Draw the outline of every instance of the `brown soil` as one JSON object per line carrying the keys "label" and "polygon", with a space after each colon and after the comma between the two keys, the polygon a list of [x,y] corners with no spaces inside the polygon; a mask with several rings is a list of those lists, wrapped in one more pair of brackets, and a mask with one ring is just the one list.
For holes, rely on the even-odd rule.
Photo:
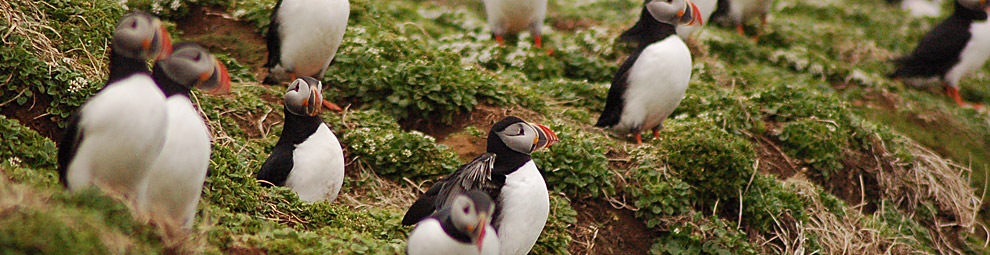
{"label": "brown soil", "polygon": [[48,116],[47,109],[51,103],[51,96],[41,93],[35,93],[33,98],[23,105],[19,105],[12,101],[0,108],[0,113],[8,118],[17,119],[22,125],[34,130],[43,136],[57,142],[62,132],[55,121],[53,116]]}
{"label": "brown soil", "polygon": [[[770,134],[772,130],[763,134],[755,135],[750,134],[753,141],[758,145],[755,149],[759,160],[758,170],[762,173],[776,175],[778,180],[785,180],[799,173],[805,174],[816,183],[822,186],[829,192],[854,207],[862,205],[861,211],[867,214],[872,214],[878,207],[878,201],[881,197],[882,190],[877,179],[879,171],[892,172],[891,162],[887,161],[880,152],[872,151],[847,150],[843,152],[842,159],[843,169],[833,172],[828,180],[816,172],[808,172],[809,166],[804,165],[798,160],[790,158],[779,146],[779,141]],[[779,127],[778,123],[768,122],[768,131]]]}
{"label": "brown soil", "polygon": [[455,134],[438,141],[438,143],[449,146],[453,151],[459,155],[461,162],[470,162],[473,158],[486,152],[486,147],[487,143],[486,139],[466,134]]}
{"label": "brown soil", "polygon": [[578,222],[567,230],[573,235],[574,239],[569,248],[570,253],[578,255],[585,254],[648,254],[653,240],[659,236],[657,232],[647,227],[641,220],[637,219],[632,211],[620,209],[616,209],[605,202],[595,201],[576,201],[572,204],[577,213]]}
{"label": "brown soil", "polygon": [[[253,26],[236,20],[223,10],[207,7],[193,7],[189,15],[184,19],[176,22],[177,28],[183,32],[183,38],[197,43],[214,52],[222,52],[228,54],[242,64],[248,67],[257,75],[266,73],[263,66],[267,58],[267,52],[266,43],[263,36],[255,30]],[[259,80],[264,77],[255,77]]]}
{"label": "brown soil", "polygon": [[800,170],[799,162],[798,162],[786,155],[780,148],[777,141],[768,134],[761,134],[761,135],[753,137],[754,142],[758,145],[755,149],[757,153],[759,161],[758,170],[762,173],[776,175],[779,180],[784,180],[791,177]]}

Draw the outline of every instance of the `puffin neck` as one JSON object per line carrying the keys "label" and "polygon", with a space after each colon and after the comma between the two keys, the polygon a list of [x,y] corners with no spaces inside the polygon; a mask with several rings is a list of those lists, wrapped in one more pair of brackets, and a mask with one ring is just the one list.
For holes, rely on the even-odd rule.
{"label": "puffin neck", "polygon": [[137,73],[150,73],[144,60],[135,58],[127,57],[114,51],[112,45],[109,58],[109,72],[108,79],[106,83],[108,85]]}
{"label": "puffin neck", "polygon": [[320,116],[302,116],[291,113],[287,109],[283,109],[284,123],[284,127],[277,144],[290,143],[294,145],[304,142],[310,135],[314,133],[319,126],[323,123]]}
{"label": "puffin neck", "polygon": [[490,132],[489,134],[488,141],[487,152],[496,154],[493,173],[504,175],[508,175],[531,160],[531,155],[521,153],[511,149],[501,140],[497,134]]}
{"label": "puffin neck", "polygon": [[643,48],[653,43],[664,39],[676,33],[675,26],[657,21],[649,12],[645,5],[642,9],[639,21],[631,28],[623,33],[620,37],[623,38],[630,39],[639,43],[639,47]]}
{"label": "puffin neck", "polygon": [[957,1],[953,1],[955,6],[955,11],[953,15],[967,20],[987,20],[988,16],[987,12],[978,10],[972,10],[963,6]]}
{"label": "puffin neck", "polygon": [[175,95],[180,95],[188,97],[191,92],[190,88],[181,84],[167,77],[167,76],[162,68],[159,64],[155,64],[153,68],[152,77],[158,86],[163,92],[165,94],[166,98]]}
{"label": "puffin neck", "polygon": [[437,219],[440,223],[442,230],[446,233],[452,238],[459,242],[464,243],[471,243],[470,236],[457,230],[448,209],[443,214],[437,215]]}

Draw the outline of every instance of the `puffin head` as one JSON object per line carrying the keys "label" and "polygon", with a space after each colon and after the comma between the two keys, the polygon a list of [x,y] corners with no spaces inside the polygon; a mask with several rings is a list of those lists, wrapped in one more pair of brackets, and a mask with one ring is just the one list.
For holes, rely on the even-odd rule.
{"label": "puffin head", "polygon": [[485,230],[490,221],[490,217],[494,209],[494,204],[489,196],[485,193],[479,190],[471,190],[464,193],[457,194],[450,208],[451,212],[450,216],[455,228],[458,231],[467,235],[470,239],[472,243],[476,245],[479,251],[481,251],[484,238],[486,232]]}
{"label": "puffin head", "polygon": [[508,116],[493,125],[489,133],[488,141],[488,152],[498,151],[493,147],[498,146],[498,140],[510,149],[517,152],[528,155],[534,151],[549,147],[560,140],[553,131],[546,127],[538,124],[534,124],[526,122],[519,118],[514,116]]}
{"label": "puffin head", "polygon": [[170,55],[156,62],[167,77],[177,83],[190,89],[194,87],[201,89],[207,90],[212,93],[225,93],[230,91],[230,78],[225,65],[205,49],[198,45],[193,43],[184,42],[175,45],[174,52]]}
{"label": "puffin head", "polygon": [[689,0],[647,0],[645,6],[653,17],[660,22],[675,25],[703,25],[703,21],[699,9],[694,3]]}
{"label": "puffin head", "polygon": [[172,50],[172,46],[169,34],[163,23],[157,18],[149,14],[140,11],[136,11],[122,17],[118,23],[112,39],[112,45],[114,52],[132,58],[148,60],[153,59],[158,60],[171,54]]}
{"label": "puffin head", "polygon": [[301,116],[317,116],[322,108],[322,83],[314,78],[305,76],[296,79],[288,86],[288,90],[284,96],[286,109],[293,114]]}
{"label": "puffin head", "polygon": [[981,10],[990,12],[990,0],[958,0],[959,4],[969,9],[974,10],[980,11]]}

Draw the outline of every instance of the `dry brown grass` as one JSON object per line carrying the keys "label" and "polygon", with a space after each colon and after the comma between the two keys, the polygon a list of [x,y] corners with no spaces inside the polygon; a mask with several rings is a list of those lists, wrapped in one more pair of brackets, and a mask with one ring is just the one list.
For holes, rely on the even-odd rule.
{"label": "dry brown grass", "polygon": [[[10,27],[5,31],[0,31],[0,39],[7,48],[11,43],[8,39],[12,34],[29,40],[32,52],[36,53],[39,58],[47,63],[49,73],[53,73],[53,68],[69,60],[74,63],[67,68],[75,69],[87,77],[105,77],[106,63],[102,59],[106,52],[93,53],[87,48],[85,43],[80,44],[82,53],[70,56],[58,49],[57,45],[72,43],[63,41],[63,37],[53,27],[49,26],[49,20],[46,14],[39,9],[39,5],[46,5],[50,8],[56,8],[45,1],[17,1],[19,9],[13,8],[9,1],[0,1],[0,16]],[[44,33],[49,32],[56,36],[52,39]],[[86,17],[72,17],[84,20]],[[86,61],[80,61],[85,57]]]}
{"label": "dry brown grass", "polygon": [[[912,254],[925,253],[917,250],[911,245],[921,242],[912,236],[892,236],[888,233],[898,233],[900,226],[887,225],[880,219],[886,207],[893,206],[927,228],[934,242],[931,248],[940,254],[963,254],[967,251],[965,237],[984,227],[977,221],[976,215],[983,201],[968,183],[970,169],[947,160],[911,140],[903,140],[910,159],[896,158],[896,155],[883,149],[887,146],[880,143],[877,162],[887,162],[890,166],[877,166],[875,173],[881,189],[880,208],[871,216],[862,214],[860,205],[855,205],[841,216],[829,211],[819,198],[820,188],[808,180],[803,174],[799,173],[784,181],[810,202],[806,212],[810,219],[802,224],[786,214],[773,216],[776,226],[770,238],[757,237],[767,250],[779,254],[804,254],[818,252],[825,254]],[[815,235],[821,250],[809,251],[806,246],[809,234]],[[927,202],[933,203],[936,211],[929,215],[922,214],[918,206]]]}
{"label": "dry brown grass", "polygon": [[907,203],[897,203],[908,208],[900,208],[909,212],[915,212],[913,206],[919,205],[924,201],[933,201],[937,211],[930,215],[913,215],[915,219],[928,227],[934,239],[937,251],[943,254],[961,254],[965,252],[961,249],[965,244],[965,237],[961,233],[974,233],[977,227],[982,227],[976,217],[980,207],[983,203],[982,198],[977,196],[974,188],[970,186],[968,179],[971,171],[968,167],[959,165],[940,156],[912,140],[906,140],[905,144],[907,151],[913,157],[910,162],[900,159],[894,161],[895,167],[891,173],[881,173],[878,179],[880,185],[885,191],[886,199],[893,201],[905,200]]}
{"label": "dry brown grass", "polygon": [[[779,239],[783,246],[772,245],[770,249],[779,254],[803,254],[815,252],[822,254],[907,254],[918,253],[909,244],[918,242],[911,236],[886,236],[882,234],[883,228],[892,227],[881,224],[876,224],[870,217],[862,215],[858,210],[848,210],[841,216],[829,211],[819,198],[820,188],[810,182],[800,173],[784,181],[786,185],[793,187],[799,194],[810,202],[806,212],[809,216],[809,220],[800,225],[792,219],[774,220],[778,224],[775,228],[775,236],[768,241]],[[815,235],[821,250],[813,251],[806,250],[807,240],[809,234]],[[785,214],[781,217],[790,217]]]}

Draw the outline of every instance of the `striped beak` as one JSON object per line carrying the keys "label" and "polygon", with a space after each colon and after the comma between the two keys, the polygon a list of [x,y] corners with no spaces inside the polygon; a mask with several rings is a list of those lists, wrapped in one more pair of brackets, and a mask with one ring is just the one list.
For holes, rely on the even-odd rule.
{"label": "striped beak", "polygon": [[[168,33],[167,29],[164,24],[159,21],[158,33],[156,33],[156,37],[159,37],[159,43],[161,43],[161,50],[155,60],[159,60],[171,55],[173,50],[169,32]],[[152,41],[148,41],[142,46],[146,46],[146,49],[151,47]]]}
{"label": "striped beak", "polygon": [[483,213],[482,213],[478,215],[480,219],[478,225],[476,226],[475,227],[479,233],[475,241],[474,242],[475,246],[477,246],[479,252],[481,252],[483,248],[483,244],[485,239],[486,231],[486,226],[488,221],[487,219],[487,215]]}
{"label": "striped beak", "polygon": [[227,69],[222,62],[214,57],[213,61],[214,63],[214,68],[212,72],[203,73],[200,77],[199,84],[203,84],[200,88],[207,90],[208,93],[213,94],[224,94],[230,92],[231,84],[231,80]]}
{"label": "striped beak", "polygon": [[547,127],[542,125],[529,123],[531,125],[535,127],[538,132],[538,136],[534,139],[533,146],[533,151],[534,151],[546,148],[560,141],[554,132]]}

